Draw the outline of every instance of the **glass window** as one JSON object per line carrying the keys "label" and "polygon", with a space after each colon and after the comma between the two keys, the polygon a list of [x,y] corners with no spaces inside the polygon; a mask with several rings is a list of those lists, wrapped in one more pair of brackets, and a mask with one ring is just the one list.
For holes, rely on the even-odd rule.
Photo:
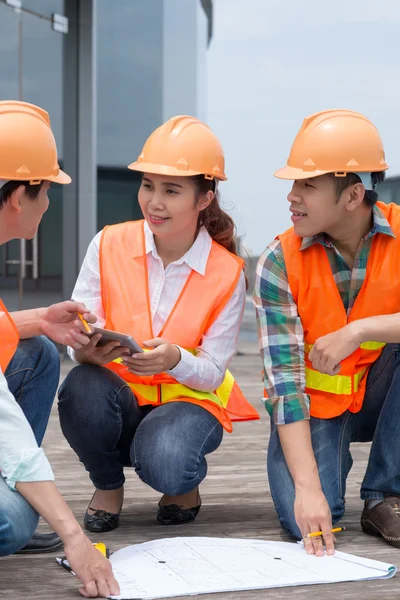
{"label": "glass window", "polygon": [[[40,106],[49,112],[52,127],[56,140],[59,156],[62,157],[62,114],[63,104],[62,100],[63,86],[63,35],[54,31],[50,22],[28,13],[22,12],[22,25],[23,75],[22,79],[23,99]],[[49,208],[43,217],[39,230],[39,277],[49,277],[61,274],[62,266],[62,201],[61,186],[53,185],[49,193],[50,203]]]}
{"label": "glass window", "polygon": [[27,13],[22,13],[23,27],[23,38],[22,42],[23,58],[23,79],[22,83],[23,93],[23,100],[40,106],[49,112],[53,131],[56,139],[59,156],[62,156],[62,102],[63,80],[63,35],[52,30],[50,22]]}
{"label": "glass window", "polygon": [[204,34],[207,34],[205,14],[199,2],[186,2],[186,0],[169,0],[164,2],[163,21],[164,86],[163,93],[163,121],[178,114],[186,114],[198,116],[197,103],[197,95],[204,92],[204,83],[202,89],[198,89],[198,72],[197,57],[205,58],[205,45],[202,49],[197,38],[199,22],[197,17],[201,16],[204,26]]}
{"label": "glass window", "polygon": [[63,238],[62,231],[62,186],[53,183],[48,194],[50,202],[49,208],[43,216],[39,229],[39,239],[38,243],[39,251],[39,277],[60,277],[62,272],[62,242]]}
{"label": "glass window", "polygon": [[22,0],[22,9],[28,9],[44,16],[51,17],[53,13],[64,15],[64,0]]}
{"label": "glass window", "polygon": [[98,31],[97,35],[98,119],[98,164],[124,167],[136,159],[147,137],[162,122],[163,58],[163,0],[134,1],[130,0],[118,0],[118,9],[115,9],[115,0],[97,0],[97,17]]}
{"label": "glass window", "polygon": [[[19,15],[10,7],[0,2],[0,99],[19,99]],[[8,258],[14,260],[19,258],[19,242],[13,241],[7,245],[8,253]],[[5,275],[5,267],[4,262],[6,254],[6,246],[0,246],[0,274]],[[14,266],[9,266],[8,271],[11,274],[17,274],[18,268]]]}
{"label": "glass window", "polygon": [[140,185],[140,174],[126,169],[98,168],[98,230],[102,230],[104,226],[130,220],[136,220],[142,218],[142,214],[137,199],[138,192]]}
{"label": "glass window", "polygon": [[18,99],[19,95],[19,15],[10,7],[4,4],[0,3],[0,54],[1,58],[0,63],[0,99]]}

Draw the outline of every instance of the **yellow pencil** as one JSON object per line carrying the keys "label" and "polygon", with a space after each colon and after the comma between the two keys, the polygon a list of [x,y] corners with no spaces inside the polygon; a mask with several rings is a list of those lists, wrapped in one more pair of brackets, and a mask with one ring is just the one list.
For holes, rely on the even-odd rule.
{"label": "yellow pencil", "polygon": [[[321,536],[323,535],[323,532],[321,531],[317,531],[319,532],[313,532],[308,534],[305,537],[309,538]],[[334,528],[330,531],[333,533],[342,532],[340,531],[344,531],[347,529],[344,527],[336,527],[338,528]]]}
{"label": "yellow pencil", "polygon": [[88,333],[92,333],[92,332],[86,320],[85,321],[80,313],[77,313],[79,318],[83,324],[85,328],[85,329]]}

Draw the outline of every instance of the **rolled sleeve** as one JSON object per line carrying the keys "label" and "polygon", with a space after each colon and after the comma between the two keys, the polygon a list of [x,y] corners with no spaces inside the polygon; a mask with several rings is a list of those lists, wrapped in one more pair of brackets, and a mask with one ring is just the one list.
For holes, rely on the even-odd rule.
{"label": "rolled sleeve", "polygon": [[7,484],[11,489],[15,489],[16,483],[21,482],[54,481],[54,474],[42,448],[35,448],[28,450],[24,450],[20,452],[20,461],[15,466],[15,456],[11,456],[9,460],[3,456],[2,468],[2,472]]}
{"label": "rolled sleeve", "polygon": [[269,397],[264,399],[264,404],[267,411],[276,425],[280,425],[292,423],[302,420],[309,419],[309,407],[310,403],[309,396],[305,394],[297,394],[282,396]]}
{"label": "rolled sleeve", "polygon": [[280,241],[276,240],[266,248],[257,265],[255,289],[253,298],[257,319],[260,350],[263,363],[264,383],[267,397],[262,399],[268,412],[275,423],[280,425],[291,423],[309,418],[310,399],[305,389],[304,334],[297,307],[290,289]]}

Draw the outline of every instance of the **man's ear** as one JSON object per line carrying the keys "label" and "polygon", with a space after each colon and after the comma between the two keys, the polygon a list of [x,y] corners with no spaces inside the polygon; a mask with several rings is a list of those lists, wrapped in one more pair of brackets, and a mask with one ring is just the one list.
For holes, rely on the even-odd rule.
{"label": "man's ear", "polygon": [[21,185],[13,191],[9,197],[7,201],[9,207],[16,211],[18,213],[20,213],[22,209],[22,204],[21,200],[23,195],[24,195],[25,189],[25,185]]}
{"label": "man's ear", "polygon": [[358,183],[353,185],[342,193],[347,194],[348,198],[346,200],[346,209],[351,212],[357,208],[363,202],[365,194],[365,188],[362,183]]}

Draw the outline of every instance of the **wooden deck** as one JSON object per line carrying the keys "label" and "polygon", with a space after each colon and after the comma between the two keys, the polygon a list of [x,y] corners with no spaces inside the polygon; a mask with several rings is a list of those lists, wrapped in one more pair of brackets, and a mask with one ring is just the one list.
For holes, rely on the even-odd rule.
{"label": "wooden deck", "polygon": [[[125,500],[120,529],[100,537],[114,552],[123,546],[164,537],[187,536],[216,536],[249,537],[271,540],[287,540],[280,530],[268,488],[265,463],[269,428],[267,414],[258,402],[262,392],[260,377],[260,361],[255,343],[241,343],[240,349],[243,353],[234,359],[232,369],[247,396],[261,412],[260,422],[236,425],[234,434],[226,436],[219,450],[209,458],[209,473],[201,489],[203,506],[195,523],[186,526],[165,528],[156,524],[155,517],[159,495],[140,482],[134,472],[127,472]],[[60,552],[48,555],[34,556],[12,556],[0,560],[0,597],[18,600],[61,600],[79,597],[76,579],[56,564],[55,557]],[[354,464],[348,483],[347,512],[343,522],[348,531],[340,535],[338,549],[400,565],[400,552],[382,541],[362,534],[359,523],[362,506],[359,496],[359,490],[369,451],[369,445],[354,444],[353,448]],[[322,597],[327,600],[342,598],[377,598],[381,600],[398,597],[400,588],[398,575],[391,580],[306,587],[276,589],[260,591],[202,596],[204,599],[235,600],[275,599],[286,600],[295,598]],[[64,440],[59,428],[56,409],[54,409],[45,441],[46,451],[55,472],[58,486],[80,522],[92,493],[92,488],[85,472]],[[68,370],[71,363],[64,361],[63,372]]]}

